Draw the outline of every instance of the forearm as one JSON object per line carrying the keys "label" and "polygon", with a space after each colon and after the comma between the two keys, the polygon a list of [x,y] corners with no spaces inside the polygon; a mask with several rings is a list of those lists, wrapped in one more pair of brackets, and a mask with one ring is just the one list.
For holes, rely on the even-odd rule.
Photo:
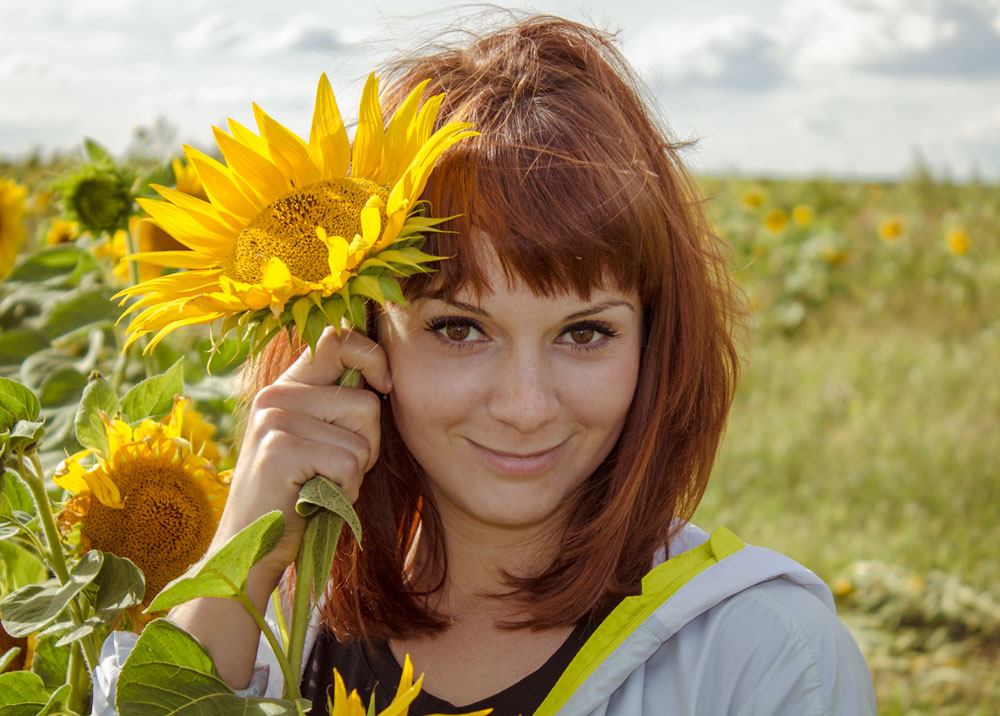
{"label": "forearm", "polygon": [[[193,635],[206,647],[223,679],[234,689],[243,689],[249,684],[252,675],[261,632],[256,622],[247,610],[235,600],[215,598],[200,598],[175,607],[169,613],[169,619]],[[259,613],[264,615],[270,595],[277,584],[279,578],[274,576],[265,577],[252,571],[247,586],[247,594]]]}

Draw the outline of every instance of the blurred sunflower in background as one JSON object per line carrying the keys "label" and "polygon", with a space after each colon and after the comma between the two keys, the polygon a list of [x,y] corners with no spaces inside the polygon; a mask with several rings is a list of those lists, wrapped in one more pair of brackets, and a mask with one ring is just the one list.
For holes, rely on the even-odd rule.
{"label": "blurred sunflower in background", "polygon": [[53,220],[46,234],[46,244],[52,246],[74,242],[80,235],[80,228],[78,223],[74,221],[64,220],[58,218]]}
{"label": "blurred sunflower in background", "polygon": [[772,233],[780,233],[786,228],[789,222],[789,215],[784,209],[778,208],[773,208],[766,213],[763,219],[763,223],[766,229]]}
{"label": "blurred sunflower in background", "polygon": [[892,216],[883,219],[879,224],[877,229],[879,237],[887,244],[894,244],[898,242],[902,236],[904,229],[904,225],[902,219],[896,216]]}
{"label": "blurred sunflower in background", "polygon": [[[166,201],[138,200],[157,224],[186,247],[182,250],[141,252],[132,259],[185,270],[143,282],[117,294],[122,301],[143,295],[124,314],[139,311],[128,326],[129,342],[155,331],[147,350],[172,331],[185,325],[206,324],[221,318],[234,318],[223,325],[222,334],[235,327],[235,317],[251,313],[250,321],[278,330],[293,317],[285,304],[292,298],[310,296],[293,314],[298,328],[315,309],[322,312],[325,323],[339,326],[340,318],[351,309],[347,284],[353,278],[372,278],[352,285],[376,300],[390,287],[379,282],[377,272],[406,276],[434,259],[404,244],[444,220],[422,216],[419,196],[434,165],[444,151],[463,138],[475,134],[466,123],[451,123],[432,133],[442,94],[420,103],[426,82],[416,87],[385,126],[378,99],[378,80],[372,74],[364,86],[353,146],[348,136],[326,75],[320,78],[308,143],[253,105],[259,135],[230,119],[229,133],[217,128],[213,131],[226,165],[190,147],[184,147],[209,200],[203,201],[172,188],[152,186]],[[334,295],[344,289],[338,309]],[[376,274],[358,277],[366,269]]]}
{"label": "blurred sunflower in background", "polygon": [[189,409],[189,399],[178,396],[169,418],[162,422],[146,419],[134,429],[127,423],[102,414],[108,441],[107,453],[91,449],[74,454],[61,463],[53,478],[56,484],[74,493],[57,517],[64,535],[79,523],[83,550],[97,549],[130,559],[143,571],[146,581],[144,604],[148,604],[161,589],[204,555],[214,534],[228,494],[230,474],[218,472],[212,461],[192,449],[191,443],[182,436],[185,411]]}
{"label": "blurred sunflower in background", "polygon": [[23,224],[27,189],[8,179],[0,179],[0,281],[8,275],[24,242],[26,234]]}

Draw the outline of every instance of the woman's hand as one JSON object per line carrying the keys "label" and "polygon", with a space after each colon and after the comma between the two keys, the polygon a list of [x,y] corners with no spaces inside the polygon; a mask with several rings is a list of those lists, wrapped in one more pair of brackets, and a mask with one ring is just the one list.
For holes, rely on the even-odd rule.
{"label": "woman's hand", "polygon": [[268,510],[282,510],[286,529],[276,548],[257,565],[250,577],[263,590],[273,590],[286,566],[295,559],[306,521],[294,509],[301,485],[319,474],[341,486],[353,503],[357,498],[364,475],[378,459],[380,439],[380,399],[370,390],[333,385],[347,367],[360,371],[365,381],[384,394],[392,389],[385,353],[376,343],[362,335],[344,330],[340,336],[328,327],[317,343],[315,357],[308,349],[271,385],[262,389],[253,400],[227,503],[211,548],[217,549],[241,529]]}

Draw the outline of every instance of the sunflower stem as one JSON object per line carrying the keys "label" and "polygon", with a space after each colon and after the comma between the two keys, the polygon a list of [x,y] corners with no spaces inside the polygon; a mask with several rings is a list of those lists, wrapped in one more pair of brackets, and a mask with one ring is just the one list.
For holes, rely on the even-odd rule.
{"label": "sunflower stem", "polygon": [[81,648],[76,644],[72,644],[70,651],[67,669],[67,678],[66,682],[70,687],[70,693],[67,703],[68,711],[82,715],[84,708],[84,700],[87,693],[83,681],[87,678]]}
{"label": "sunflower stem", "polygon": [[[37,452],[33,450],[28,455],[31,467],[27,470],[23,462],[23,454],[19,454],[20,474],[28,477],[24,481],[31,491],[46,540],[46,562],[62,585],[69,581],[70,576],[51,505],[44,483],[44,473]],[[85,657],[88,669],[92,670],[96,666],[99,654],[89,635],[79,641]],[[70,610],[75,627],[82,624],[83,620],[78,603],[75,599],[70,602]]]}
{"label": "sunflower stem", "polygon": [[316,526],[313,520],[308,519],[296,561],[295,581],[287,657],[293,678],[285,681],[284,698],[295,700],[300,698],[299,675],[301,671],[305,634],[309,623],[313,576],[313,567],[312,553],[315,544]]}
{"label": "sunflower stem", "polygon": [[281,602],[280,591],[275,588],[270,598],[273,611],[275,615],[275,619],[277,624],[282,645],[282,654],[287,649],[289,638],[289,634]]}
{"label": "sunflower stem", "polygon": [[[296,699],[300,698],[299,676],[301,672],[305,635],[310,621],[312,589],[314,580],[312,555],[314,550],[317,531],[319,526],[313,516],[308,519],[295,563],[295,581],[290,622],[290,630],[287,642],[287,659],[291,666],[291,672],[295,677],[293,681],[285,680],[284,698]],[[356,387],[360,386],[361,372],[354,369],[346,369],[337,381],[338,386]],[[352,324],[352,329],[366,335],[367,327],[364,321],[359,324]],[[337,530],[331,550],[335,550],[339,534]],[[320,575],[321,584],[325,584],[330,575]]]}

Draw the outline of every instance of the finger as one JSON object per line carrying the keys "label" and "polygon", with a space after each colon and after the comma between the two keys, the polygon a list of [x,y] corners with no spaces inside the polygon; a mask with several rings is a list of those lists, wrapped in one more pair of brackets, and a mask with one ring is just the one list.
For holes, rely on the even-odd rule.
{"label": "finger", "polygon": [[[366,413],[367,417],[359,427],[345,427],[296,411],[289,411],[274,407],[267,407],[255,413],[253,429],[254,433],[263,436],[275,436],[288,433],[315,443],[339,446],[349,451],[355,455],[358,464],[365,473],[373,467],[378,457],[380,430],[376,412],[373,420],[370,410]],[[370,396],[369,391],[355,391]],[[308,389],[315,390],[315,386]]]}
{"label": "finger", "polygon": [[377,435],[381,406],[379,398],[369,390],[339,386],[316,386],[287,382],[274,384],[259,391],[254,400],[251,415],[252,420],[256,419],[262,411],[273,409],[294,413],[300,413],[330,424],[335,424],[366,436]]}
{"label": "finger", "polygon": [[344,329],[339,336],[332,327],[327,327],[317,342],[315,353],[307,349],[277,380],[284,382],[290,381],[312,385],[333,385],[347,368],[360,371],[366,381],[382,393],[391,391],[391,379],[384,351],[372,340],[362,334]]}

